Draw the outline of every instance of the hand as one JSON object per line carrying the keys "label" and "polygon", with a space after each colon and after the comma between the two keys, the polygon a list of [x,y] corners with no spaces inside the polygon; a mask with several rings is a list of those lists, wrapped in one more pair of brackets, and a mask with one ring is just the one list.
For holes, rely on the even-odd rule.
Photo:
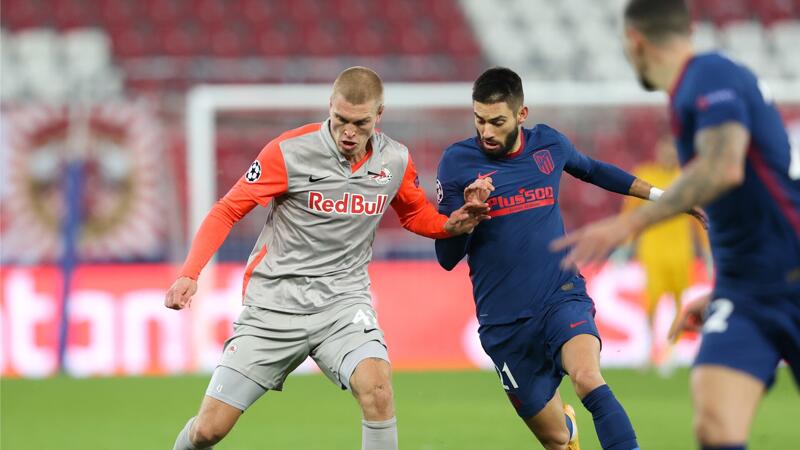
{"label": "hand", "polygon": [[630,214],[623,214],[594,223],[570,233],[552,242],[549,248],[553,251],[558,251],[572,247],[565,258],[561,261],[561,266],[566,269],[570,269],[576,266],[605,260],[613,249],[624,243],[636,230]]}
{"label": "hand", "polygon": [[177,279],[167,291],[164,304],[168,308],[178,310],[190,305],[193,296],[197,290],[197,281],[185,276]]}
{"label": "hand", "polygon": [[708,230],[708,219],[706,215],[703,210],[698,207],[695,207],[685,213],[693,217],[698,220],[704,229]]}
{"label": "hand", "polygon": [[489,208],[488,204],[472,201],[467,203],[460,208],[452,212],[444,226],[445,231],[452,236],[468,233],[471,233],[473,230],[481,221],[490,219],[489,213]]}
{"label": "hand", "polygon": [[464,198],[465,202],[477,201],[478,202],[485,202],[493,191],[495,190],[492,179],[488,176],[483,178],[479,178],[472,182],[464,191]]}
{"label": "hand", "polygon": [[703,322],[703,313],[707,308],[710,301],[710,293],[700,299],[691,303],[685,308],[683,312],[679,312],[679,315],[673,323],[669,330],[668,337],[669,341],[673,343],[677,342],[681,334],[685,331],[691,331],[696,332],[701,329]]}

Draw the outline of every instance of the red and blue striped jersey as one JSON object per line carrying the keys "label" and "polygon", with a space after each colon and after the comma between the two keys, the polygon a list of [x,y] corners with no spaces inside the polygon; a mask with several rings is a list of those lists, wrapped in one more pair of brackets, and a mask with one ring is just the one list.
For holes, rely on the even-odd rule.
{"label": "red and blue striped jersey", "polygon": [[467,254],[479,324],[497,324],[513,322],[519,318],[540,315],[548,305],[571,296],[586,296],[585,284],[579,273],[559,267],[566,252],[553,253],[548,247],[552,240],[564,235],[564,225],[558,202],[559,185],[563,172],[611,191],[627,195],[634,180],[633,176],[616,167],[590,158],[579,152],[565,136],[553,128],[540,124],[531,129],[521,129],[522,145],[515,153],[500,158],[487,156],[480,148],[477,138],[466,139],[450,146],[444,153],[439,166],[437,184],[440,213],[448,215],[464,204],[463,190],[478,177],[491,176],[496,189],[489,198],[491,220],[481,222],[470,235],[436,240],[437,259],[445,269],[450,270]]}
{"label": "red and blue striped jersey", "polygon": [[689,60],[670,94],[673,128],[681,164],[688,164],[695,155],[695,137],[702,129],[730,122],[738,122],[750,131],[750,145],[747,151],[745,178],[741,185],[725,193],[706,206],[710,222],[709,234],[716,268],[716,285],[761,294],[800,293],[800,149],[792,148],[782,119],[767,89],[750,70],[717,53],[699,54]]}

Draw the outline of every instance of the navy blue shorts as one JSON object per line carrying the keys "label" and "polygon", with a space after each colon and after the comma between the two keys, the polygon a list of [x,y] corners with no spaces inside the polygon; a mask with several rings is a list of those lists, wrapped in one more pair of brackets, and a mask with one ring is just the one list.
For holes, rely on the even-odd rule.
{"label": "navy blue shorts", "polygon": [[774,383],[776,368],[782,359],[786,360],[792,371],[796,382],[800,387],[800,297],[796,295],[770,296],[757,296],[732,290],[717,289],[706,313],[706,318],[702,331],[702,339],[699,352],[693,365],[720,365],[747,373],[762,381],[768,388]]}
{"label": "navy blue shorts", "polygon": [[582,334],[591,334],[600,339],[594,319],[595,309],[592,300],[586,297],[565,300],[549,307],[543,315],[520,319],[512,323],[499,325],[485,325],[478,328],[482,346],[492,360],[499,375],[501,383],[518,415],[524,419],[535,416],[552,399],[565,373],[561,363],[560,351],[563,344],[573,337]]}

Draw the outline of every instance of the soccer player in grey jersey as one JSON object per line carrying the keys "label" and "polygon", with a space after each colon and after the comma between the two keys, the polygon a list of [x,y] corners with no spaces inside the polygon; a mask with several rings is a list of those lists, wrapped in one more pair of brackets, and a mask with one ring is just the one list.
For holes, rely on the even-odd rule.
{"label": "soccer player in grey jersey", "polygon": [[227,236],[233,224],[258,205],[270,207],[265,225],[247,263],[243,286],[244,309],[235,323],[234,335],[226,342],[221,361],[213,374],[197,416],[190,419],[176,440],[174,450],[209,449],[230,431],[244,410],[268,390],[281,390],[285,377],[310,355],[333,383],[351,391],[362,409],[362,450],[397,450],[397,431],[386,344],[371,303],[367,266],[371,258],[376,227],[389,204],[396,210],[405,229],[430,238],[441,238],[470,232],[480,221],[488,218],[488,206],[476,199],[485,186],[475,183],[464,192],[470,201],[448,217],[439,214],[426,199],[407,148],[375,129],[383,111],[383,86],[378,74],[368,68],[354,67],[343,71],[334,83],[330,104],[330,117],[324,123],[311,124],[286,132],[265,146],[245,174],[213,208],[198,231],[182,271],[166,295],[165,306],[178,310],[187,306],[196,290],[199,273]]}

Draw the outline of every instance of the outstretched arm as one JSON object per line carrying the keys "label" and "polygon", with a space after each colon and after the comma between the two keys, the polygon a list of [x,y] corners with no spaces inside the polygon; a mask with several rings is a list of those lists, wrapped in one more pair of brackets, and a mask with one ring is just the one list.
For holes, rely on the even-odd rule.
{"label": "outstretched arm", "polygon": [[[582,180],[600,187],[606,190],[646,200],[658,200],[664,191],[653,186],[649,183],[633,175],[614,165],[588,157],[572,147],[565,165],[565,171]],[[693,216],[706,228],[706,220],[704,214],[694,204],[681,211]]]}
{"label": "outstretched arm", "polygon": [[427,199],[424,192],[419,186],[418,176],[412,161],[409,156],[408,165],[399,189],[391,204],[397,213],[404,228],[416,234],[437,239],[460,235],[471,231],[479,222],[488,218],[488,206],[484,203],[475,201],[468,203],[446,215],[440,214],[436,209]]}
{"label": "outstretched arm", "polygon": [[640,230],[696,206],[703,206],[744,181],[746,152],[750,137],[749,131],[739,122],[729,122],[716,127],[703,129],[696,137],[695,141],[697,156],[685,169],[678,179],[661,197],[659,201],[646,205],[633,213],[637,228]]}
{"label": "outstretched arm", "polygon": [[227,237],[234,224],[258,205],[266,206],[271,198],[282,194],[287,191],[288,183],[283,157],[277,140],[271,142],[264,148],[245,174],[224,197],[217,202],[202,223],[195,237],[179,277],[166,293],[165,306],[169,308],[179,310],[190,304],[192,297],[197,289],[197,280],[202,270]]}
{"label": "outstretched arm", "polygon": [[696,156],[692,162],[688,164],[678,179],[658,200],[645,205],[630,213],[617,216],[588,226],[553,242],[551,247],[556,251],[572,246],[572,250],[562,262],[565,267],[599,261],[607,257],[611,250],[627,239],[653,224],[664,220],[696,206],[702,206],[742,183],[745,175],[745,157],[750,138],[748,130],[739,122],[731,121],[719,125],[703,129],[695,138]]}

